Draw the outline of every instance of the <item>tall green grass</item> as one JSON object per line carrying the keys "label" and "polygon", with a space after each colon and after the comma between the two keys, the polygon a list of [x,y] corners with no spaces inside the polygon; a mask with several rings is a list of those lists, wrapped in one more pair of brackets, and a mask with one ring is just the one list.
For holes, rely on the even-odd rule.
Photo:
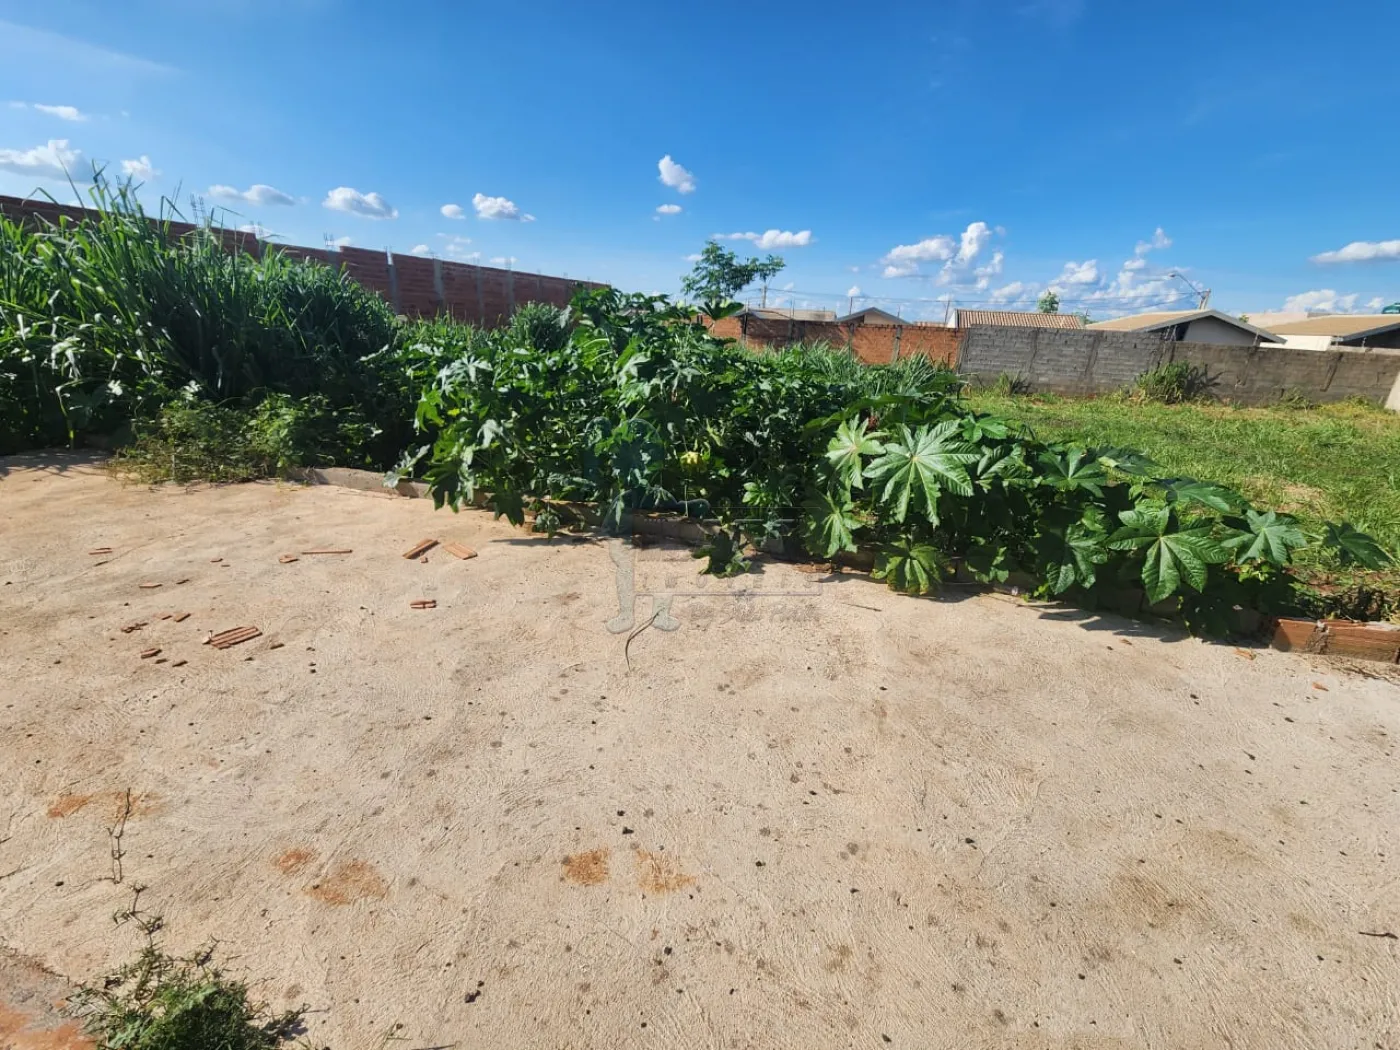
{"label": "tall green grass", "polygon": [[29,227],[0,218],[0,451],[72,442],[87,434],[111,432],[132,418],[150,417],[175,399],[254,408],[269,393],[301,398],[318,395],[334,408],[379,424],[381,431],[365,454],[378,461],[391,460],[405,437],[414,394],[394,359],[401,330],[390,306],[339,271],[269,250],[262,258],[227,250],[207,224],[182,236],[174,207],[166,200],[157,216],[148,216],[127,185],[113,188],[99,178],[90,193],[97,211],[83,220]]}

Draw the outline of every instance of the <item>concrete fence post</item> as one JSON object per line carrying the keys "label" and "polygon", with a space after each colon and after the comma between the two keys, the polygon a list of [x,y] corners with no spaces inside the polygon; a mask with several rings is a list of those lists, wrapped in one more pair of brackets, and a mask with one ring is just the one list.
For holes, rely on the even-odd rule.
{"label": "concrete fence post", "polygon": [[899,360],[902,335],[904,329],[902,325],[897,325],[894,332],[891,351],[890,361],[891,365]]}
{"label": "concrete fence post", "polygon": [[402,309],[397,266],[392,251],[386,251],[388,277],[389,281],[390,300],[396,314],[402,313]]}
{"label": "concrete fence post", "polygon": [[438,306],[438,314],[448,312],[443,273],[443,264],[441,258],[433,258],[433,284]]}

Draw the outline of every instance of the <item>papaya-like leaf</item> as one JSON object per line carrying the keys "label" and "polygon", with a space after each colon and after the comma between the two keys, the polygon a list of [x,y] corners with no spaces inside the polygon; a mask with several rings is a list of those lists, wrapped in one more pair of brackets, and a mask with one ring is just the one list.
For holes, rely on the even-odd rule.
{"label": "papaya-like leaf", "polygon": [[1306,545],[1307,539],[1294,518],[1270,510],[1262,513],[1247,507],[1246,512],[1247,528],[1223,541],[1224,546],[1234,552],[1234,560],[1239,563],[1262,560],[1281,567],[1290,563],[1292,550]]}
{"label": "papaya-like leaf", "polygon": [[882,502],[893,505],[895,520],[902,523],[906,520],[911,501],[919,500],[929,523],[937,524],[937,499],[942,488],[962,496],[970,496],[973,489],[965,466],[979,458],[976,452],[956,437],[959,427],[958,420],[948,420],[934,426],[920,426],[916,430],[900,424],[892,439],[886,441],[883,454],[866,468],[866,477],[886,481],[881,497]]}
{"label": "papaya-like leaf", "polygon": [[864,457],[873,457],[885,451],[880,439],[883,435],[877,431],[870,431],[868,418],[853,418],[842,422],[828,446],[826,456],[841,483],[849,489],[862,489]]}
{"label": "papaya-like leaf", "polygon": [[1210,525],[1178,521],[1171,508],[1161,503],[1145,503],[1119,514],[1122,526],[1109,537],[1108,546],[1112,549],[1141,551],[1145,555],[1141,577],[1150,602],[1159,602],[1181,590],[1185,586],[1200,592],[1206,587],[1209,565],[1225,561],[1230,553],[1214,539]]}

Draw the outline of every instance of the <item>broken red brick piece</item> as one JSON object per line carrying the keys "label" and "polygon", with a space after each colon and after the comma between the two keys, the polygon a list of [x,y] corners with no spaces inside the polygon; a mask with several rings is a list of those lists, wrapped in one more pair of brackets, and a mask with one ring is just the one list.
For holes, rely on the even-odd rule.
{"label": "broken red brick piece", "polygon": [[109,547],[99,547],[88,551],[89,555],[96,556],[107,555],[113,553],[113,548]]}
{"label": "broken red brick piece", "polygon": [[162,650],[157,647],[145,650],[140,653],[140,659],[148,659],[159,655]]}
{"label": "broken red brick piece", "polygon": [[157,582],[144,582],[138,585],[140,589],[155,589],[161,587],[163,583]]}
{"label": "broken red brick piece", "polygon": [[403,554],[403,558],[411,560],[420,557],[434,547],[438,545],[439,540],[432,538],[427,538],[420,541],[409,550]]}
{"label": "broken red brick piece", "polygon": [[176,581],[175,582],[176,585],[182,585],[186,583],[190,582],[190,578],[183,578]]}
{"label": "broken red brick piece", "polygon": [[1326,686],[1321,683],[1317,682],[1313,682],[1312,685],[1313,689],[1326,692],[1330,690]]}
{"label": "broken red brick piece", "polygon": [[1233,651],[1238,655],[1248,660],[1253,661],[1257,659],[1256,654],[1247,650],[1236,648]]}
{"label": "broken red brick piece", "polygon": [[274,641],[269,644],[268,648],[271,650],[275,650],[284,647],[285,643],[278,641]]}
{"label": "broken red brick piece", "polygon": [[437,607],[437,601],[429,599],[420,599],[409,602],[412,609],[433,609]]}
{"label": "broken red brick piece", "polygon": [[255,626],[244,626],[231,629],[211,635],[206,639],[206,643],[218,649],[226,649],[262,635],[261,630]]}
{"label": "broken red brick piece", "polygon": [[121,629],[122,633],[132,633],[148,625],[146,621],[139,621],[123,626]]}
{"label": "broken red brick piece", "polygon": [[302,555],[341,555],[353,553],[352,549],[345,549],[328,548],[324,549],[313,549],[300,551]]}
{"label": "broken red brick piece", "polygon": [[460,543],[455,542],[451,542],[443,545],[443,550],[451,554],[460,559],[465,560],[479,556],[475,550]]}
{"label": "broken red brick piece", "polygon": [[168,620],[172,618],[173,614],[169,613],[159,615],[158,619],[163,620]]}
{"label": "broken red brick piece", "polygon": [[298,561],[299,559],[296,555],[290,554],[284,554],[278,558],[280,564],[289,564]]}
{"label": "broken red brick piece", "polygon": [[191,613],[187,612],[183,612],[173,616],[172,618],[173,622],[178,623],[182,622],[190,617]]}
{"label": "broken red brick piece", "polygon": [[172,663],[170,666],[173,668],[185,666],[189,661],[182,659]]}
{"label": "broken red brick piece", "polygon": [[215,557],[210,559],[210,563],[218,563],[222,561],[222,557]]}

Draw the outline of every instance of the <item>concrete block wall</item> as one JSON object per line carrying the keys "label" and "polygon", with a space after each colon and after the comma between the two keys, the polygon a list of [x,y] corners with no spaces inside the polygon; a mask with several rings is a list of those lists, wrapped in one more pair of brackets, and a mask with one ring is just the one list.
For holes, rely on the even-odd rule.
{"label": "concrete block wall", "polygon": [[1244,404],[1268,404],[1292,392],[1323,403],[1361,397],[1384,406],[1400,382],[1400,351],[1382,350],[1319,351],[1163,341],[1154,336],[1128,332],[1059,330],[980,326],[967,330],[957,367],[976,385],[990,385],[1005,373],[1035,391],[1081,396],[1109,393],[1129,387],[1141,374],[1175,361],[1184,361],[1206,368],[1216,397]]}
{"label": "concrete block wall", "polygon": [[[341,268],[354,280],[392,303],[396,311],[412,317],[432,317],[445,313],[460,321],[494,327],[506,322],[518,306],[535,301],[567,306],[578,287],[601,288],[603,284],[406,255],[395,255],[384,250],[345,247],[335,250],[261,242],[252,234],[216,226],[214,232],[226,250],[259,255],[272,248],[292,258],[314,261]],[[0,195],[0,214],[14,221],[57,224],[60,220],[81,221],[92,214],[90,209]],[[200,228],[191,223],[171,222],[169,227],[176,236],[184,236]]]}

